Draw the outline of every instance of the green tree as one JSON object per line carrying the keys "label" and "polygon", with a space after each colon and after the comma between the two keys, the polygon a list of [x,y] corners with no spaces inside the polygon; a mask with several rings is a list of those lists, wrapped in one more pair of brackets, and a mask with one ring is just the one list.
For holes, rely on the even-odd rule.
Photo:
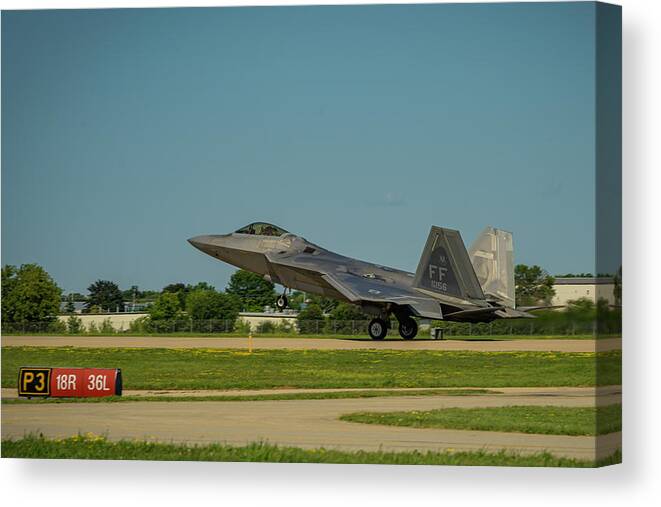
{"label": "green tree", "polygon": [[156,300],[160,294],[160,292],[155,290],[145,290],[143,291],[139,291],[138,298],[138,302],[144,303],[147,302],[152,302]]}
{"label": "green tree", "polygon": [[602,298],[598,298],[596,309],[597,332],[601,334],[612,334],[621,333],[622,327],[622,307],[617,305],[611,307],[606,299]]}
{"label": "green tree", "polygon": [[116,283],[106,280],[98,280],[88,287],[89,295],[87,299],[86,308],[89,311],[93,306],[97,306],[104,310],[113,312],[119,310],[123,310],[123,295]]}
{"label": "green tree", "polygon": [[614,287],[613,290],[613,294],[615,302],[618,306],[622,304],[622,267],[620,266],[617,271],[613,278]]}
{"label": "green tree", "polygon": [[238,316],[241,306],[241,301],[236,295],[221,293],[214,290],[195,290],[188,295],[186,303],[186,309],[190,318],[194,320],[208,320],[213,319],[234,322]]}
{"label": "green tree", "polygon": [[180,282],[167,285],[162,290],[162,294],[169,293],[177,295],[181,311],[185,309],[185,305],[186,297],[191,290],[190,285],[186,285]]}
{"label": "green tree", "polygon": [[553,286],[555,279],[539,266],[535,265],[529,266],[522,264],[518,264],[515,269],[516,304],[525,306],[530,305],[545,304],[549,304],[555,293]]}
{"label": "green tree", "polygon": [[132,302],[135,298],[137,302],[137,300],[140,296],[140,292],[138,286],[134,285],[128,289],[122,290],[122,296],[124,301],[130,301]]}
{"label": "green tree", "polygon": [[329,314],[330,319],[326,330],[331,333],[344,334],[351,334],[358,331],[362,332],[366,324],[372,317],[362,311],[358,306],[348,303],[340,302]]}
{"label": "green tree", "polygon": [[307,294],[306,304],[315,304],[319,306],[324,313],[329,313],[333,311],[340,303],[337,299],[330,298],[314,294]]}
{"label": "green tree", "polygon": [[338,300],[314,294],[310,294],[299,291],[293,291],[288,299],[289,308],[297,311],[304,307],[307,304],[316,304],[325,312],[330,313],[338,306],[339,302]]}
{"label": "green tree", "polygon": [[288,307],[293,310],[299,311],[302,307],[306,298],[305,293],[300,291],[293,291],[288,298]]}
{"label": "green tree", "polygon": [[594,302],[587,298],[583,297],[575,300],[571,300],[567,302],[566,314],[569,320],[578,323],[589,323],[594,321],[596,317],[596,306]]}
{"label": "green tree", "polygon": [[276,294],[274,288],[274,284],[263,279],[260,275],[243,270],[238,270],[232,276],[226,290],[226,294],[231,294],[237,296],[241,302],[241,308],[245,311],[262,311],[265,306],[274,304],[276,298]]}
{"label": "green tree", "polygon": [[71,315],[67,320],[66,324],[67,326],[67,332],[70,334],[80,334],[84,331],[83,326],[82,320],[77,316]]}
{"label": "green tree", "polygon": [[67,332],[67,327],[66,323],[59,320],[60,319],[55,319],[48,323],[47,330],[49,333],[63,334]]}
{"label": "green tree", "polygon": [[2,322],[37,322],[54,320],[59,312],[61,296],[61,290],[47,272],[40,266],[36,264],[23,264],[18,270],[15,266],[7,265],[2,268]]}
{"label": "green tree", "polygon": [[111,334],[115,334],[116,332],[111,322],[110,318],[108,318],[103,320],[99,328],[99,333],[105,335]]}
{"label": "green tree", "polygon": [[241,306],[239,298],[233,295],[218,292],[214,290],[197,290],[190,293],[187,298],[186,303],[187,312],[191,319],[192,329],[196,331],[213,332],[220,332],[231,331],[234,329]]}
{"label": "green tree", "polygon": [[129,325],[129,332],[132,333],[141,334],[152,331],[151,320],[149,316],[143,316],[133,321]]}
{"label": "green tree", "polygon": [[72,299],[68,300],[65,306],[65,313],[69,314],[73,314],[75,311],[75,307],[72,300],[70,300]]}
{"label": "green tree", "polygon": [[300,333],[305,334],[318,333],[323,330],[325,317],[319,305],[311,303],[298,313],[297,320],[297,325]]}
{"label": "green tree", "polygon": [[272,322],[268,321],[263,321],[258,324],[256,328],[256,333],[263,334],[271,334],[275,333],[276,329],[276,325]]}
{"label": "green tree", "polygon": [[360,307],[353,304],[341,302],[330,312],[330,318],[334,320],[369,320],[372,318],[370,316],[362,311]]}
{"label": "green tree", "polygon": [[72,292],[62,296],[62,301],[68,301],[79,302],[86,301],[86,297],[82,294],[76,292]]}
{"label": "green tree", "polygon": [[206,282],[199,282],[195,285],[187,285],[187,287],[189,291],[200,290],[207,290],[216,291],[215,287]]}
{"label": "green tree", "polygon": [[162,289],[162,293],[175,293],[175,294],[179,292],[184,291],[188,288],[187,287],[184,283],[178,282],[180,283],[173,283],[166,286]]}
{"label": "green tree", "polygon": [[155,302],[149,307],[148,311],[151,319],[154,320],[170,320],[175,319],[181,316],[181,310],[180,301],[177,295],[179,294],[166,292],[159,296]]}

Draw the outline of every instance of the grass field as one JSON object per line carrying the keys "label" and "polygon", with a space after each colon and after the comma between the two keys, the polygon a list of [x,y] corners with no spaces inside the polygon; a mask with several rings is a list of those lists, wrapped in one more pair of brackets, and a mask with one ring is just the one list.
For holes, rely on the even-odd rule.
{"label": "grass field", "polygon": [[[159,333],[93,333],[67,334],[47,332],[36,332],[16,333],[12,332],[3,336],[84,336],[95,337],[103,336],[140,337],[163,337],[228,338],[247,337],[246,333],[242,332],[222,333],[182,332],[169,333],[165,332]],[[456,335],[446,334],[445,338],[450,340],[467,341],[473,340],[484,341],[527,340],[586,340],[612,338],[621,338],[621,335],[592,334],[532,335],[518,335],[514,334],[508,335]],[[329,334],[267,333],[254,332],[252,336],[262,338],[343,339],[371,342],[372,340],[366,333],[346,334]],[[422,331],[414,340],[432,340],[428,331]],[[400,341],[401,337],[395,332],[387,336],[386,340]]]}
{"label": "grass field", "polygon": [[622,406],[617,404],[600,407],[515,406],[465,409],[459,408],[449,408],[426,411],[388,412],[367,412],[342,415],[341,420],[361,423],[431,428],[532,433],[541,434],[578,435],[598,435],[620,431],[622,426]]}
{"label": "grass field", "polygon": [[548,453],[525,455],[503,452],[493,453],[481,452],[378,452],[358,451],[350,452],[321,449],[310,450],[291,447],[282,447],[261,443],[255,443],[240,447],[217,444],[189,446],[184,445],[127,441],[111,442],[102,437],[91,435],[52,440],[37,436],[28,436],[18,440],[2,440],[2,458],[9,458],[145,460],[180,461],[284,462],[313,463],[429,465],[498,466],[561,467],[586,467],[603,466],[621,462],[621,453],[618,452],[606,459],[595,462],[555,457]]}
{"label": "grass field", "polygon": [[260,389],[284,387],[303,388],[330,388],[447,387],[572,386],[613,385],[621,383],[621,351],[597,353],[428,351],[364,350],[277,350],[252,352],[218,349],[130,349],[54,347],[4,347],[2,351],[2,387],[16,387],[19,366],[97,367],[122,368],[125,389]]}
{"label": "grass field", "polygon": [[144,401],[174,402],[187,401],[252,401],[275,400],[299,400],[367,398],[401,396],[470,396],[486,394],[500,394],[500,392],[486,389],[472,389],[426,390],[422,389],[403,392],[383,390],[376,391],[360,390],[329,392],[311,392],[272,394],[244,395],[171,396],[119,396],[80,398],[34,398],[30,399],[20,398],[2,399],[2,404],[32,404],[55,403],[96,403]]}

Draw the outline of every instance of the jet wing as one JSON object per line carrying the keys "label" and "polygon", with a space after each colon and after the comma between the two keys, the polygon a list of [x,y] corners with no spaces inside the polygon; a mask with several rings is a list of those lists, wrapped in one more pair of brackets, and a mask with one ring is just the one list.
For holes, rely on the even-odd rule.
{"label": "jet wing", "polygon": [[448,313],[444,315],[445,320],[456,321],[463,322],[461,321],[471,322],[477,319],[488,317],[490,315],[494,314],[502,318],[505,307],[484,307],[486,308],[481,308],[457,311],[457,312]]}
{"label": "jet wing", "polygon": [[415,315],[422,318],[441,319],[442,315],[438,300],[423,295],[396,284],[391,284],[378,280],[367,278],[347,272],[336,272],[331,274],[323,274],[321,278],[350,301],[357,304],[364,302],[383,303],[391,303],[404,306],[409,306]]}
{"label": "jet wing", "polygon": [[348,270],[338,270],[330,272],[317,268],[314,263],[314,258],[310,256],[305,257],[281,258],[276,255],[266,253],[266,257],[270,265],[281,281],[285,281],[289,273],[293,273],[299,286],[302,280],[320,287],[326,288],[341,297],[354,304],[369,303],[390,303],[405,306],[409,306],[414,315],[422,318],[437,319],[443,319],[439,300],[398,283],[377,278],[369,278]]}

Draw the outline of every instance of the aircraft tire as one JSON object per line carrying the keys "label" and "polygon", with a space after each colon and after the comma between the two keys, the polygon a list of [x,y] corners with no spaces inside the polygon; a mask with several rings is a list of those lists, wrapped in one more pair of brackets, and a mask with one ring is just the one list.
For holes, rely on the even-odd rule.
{"label": "aircraft tire", "polygon": [[368,328],[368,333],[370,337],[374,340],[383,340],[386,336],[388,332],[388,326],[385,320],[379,318],[375,318],[370,321]]}
{"label": "aircraft tire", "polygon": [[401,337],[405,340],[410,340],[414,339],[418,331],[418,327],[417,323],[414,319],[410,317],[406,317],[400,321],[399,326],[399,333]]}
{"label": "aircraft tire", "polygon": [[281,311],[285,309],[288,305],[288,300],[286,295],[283,294],[278,297],[276,301],[276,305],[277,309]]}

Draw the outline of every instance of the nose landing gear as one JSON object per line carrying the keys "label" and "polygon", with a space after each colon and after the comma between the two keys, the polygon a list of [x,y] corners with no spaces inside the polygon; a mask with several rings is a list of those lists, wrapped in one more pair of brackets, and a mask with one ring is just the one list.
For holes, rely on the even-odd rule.
{"label": "nose landing gear", "polygon": [[288,300],[287,295],[283,293],[277,298],[276,303],[276,307],[279,311],[283,311],[288,305]]}
{"label": "nose landing gear", "polygon": [[282,294],[278,296],[275,303],[276,307],[277,310],[281,312],[288,307],[288,299],[287,294],[290,289],[284,286],[284,290]]}

